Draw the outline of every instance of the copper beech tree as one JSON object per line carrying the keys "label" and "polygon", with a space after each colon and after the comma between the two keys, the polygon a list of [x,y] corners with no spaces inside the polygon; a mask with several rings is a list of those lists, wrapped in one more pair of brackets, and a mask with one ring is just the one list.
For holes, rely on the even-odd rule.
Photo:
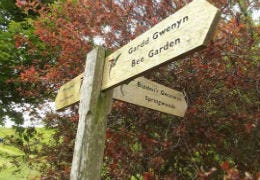
{"label": "copper beech tree", "polygon": [[[113,109],[108,121],[104,164],[102,175],[104,179],[207,179],[255,179],[260,178],[260,83],[260,66],[259,55],[260,27],[258,22],[252,18],[252,14],[259,6],[259,2],[247,0],[210,0],[210,2],[219,8],[222,14],[219,24],[212,40],[207,48],[149,73],[145,74],[146,77],[167,86],[185,92],[188,104],[188,109],[184,118],[180,118],[161,113],[120,102],[113,102]],[[40,49],[41,56],[25,66],[19,66],[20,75],[17,81],[28,84],[34,84],[33,89],[29,87],[18,90],[22,94],[37,98],[42,97],[42,92],[52,101],[60,86],[83,71],[86,54],[96,45],[100,45],[112,51],[117,49],[190,2],[190,0],[163,0],[159,1],[145,0],[127,0],[123,1],[111,0],[104,1],[80,0],[62,0],[56,1],[51,5],[47,6],[36,0],[17,0],[17,5],[25,11],[34,11],[40,14],[34,22],[35,33],[44,44],[45,49]],[[41,168],[43,178],[57,178],[68,179],[69,175],[78,117],[78,105],[74,105],[69,114],[49,113],[44,120],[47,127],[56,129],[54,137],[56,144],[43,145],[43,150],[39,154],[40,160],[49,163]],[[40,51],[22,33],[16,36],[17,48],[30,44],[29,54]]]}

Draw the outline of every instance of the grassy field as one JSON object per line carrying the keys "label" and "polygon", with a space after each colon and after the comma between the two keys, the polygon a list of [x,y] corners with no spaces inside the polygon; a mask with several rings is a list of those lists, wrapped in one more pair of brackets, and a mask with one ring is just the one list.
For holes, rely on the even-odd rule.
{"label": "grassy field", "polygon": [[[22,180],[35,179],[39,179],[39,172],[38,172],[31,167],[29,166],[28,162],[25,161],[23,152],[15,147],[7,143],[0,143],[0,180]],[[14,130],[10,128],[0,128],[0,138],[4,138],[7,136],[13,135],[16,136]],[[45,137],[47,142],[50,137],[51,133],[46,131],[46,133],[44,133],[45,131],[43,128],[36,131],[40,132],[38,131],[42,132],[47,136]]]}

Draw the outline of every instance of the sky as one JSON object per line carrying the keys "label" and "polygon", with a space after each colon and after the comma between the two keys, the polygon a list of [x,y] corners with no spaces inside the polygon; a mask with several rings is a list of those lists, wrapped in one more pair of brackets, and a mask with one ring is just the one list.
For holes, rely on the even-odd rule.
{"label": "sky", "polygon": [[[14,108],[15,110],[23,113],[23,117],[25,121],[24,122],[23,127],[42,127],[44,126],[40,119],[36,119],[34,118],[30,115],[30,111],[26,111],[22,109],[29,109],[30,107],[30,105],[29,104],[25,104],[23,108],[16,105]],[[47,102],[42,105],[43,108],[41,110],[37,109],[36,110],[42,118],[46,115],[46,112],[55,111],[55,103],[53,102]],[[13,126],[14,124],[15,123],[11,121],[9,117],[5,118],[5,127],[7,127],[9,128]]]}
{"label": "sky", "polygon": [[253,12],[253,17],[254,21],[258,24],[260,24],[260,9],[256,10]]}

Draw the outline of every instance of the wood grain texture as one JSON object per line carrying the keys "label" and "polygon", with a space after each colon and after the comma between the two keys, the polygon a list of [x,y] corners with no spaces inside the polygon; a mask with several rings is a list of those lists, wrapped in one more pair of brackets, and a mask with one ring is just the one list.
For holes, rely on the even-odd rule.
{"label": "wood grain texture", "polygon": [[194,1],[159,23],[147,31],[113,53],[106,58],[102,83],[102,90],[103,90],[117,86],[129,80],[134,78],[147,71],[169,62],[177,59],[200,49],[206,47],[216,27],[220,14],[218,9],[205,0],[194,0]]}
{"label": "wood grain texture", "polygon": [[112,91],[101,92],[101,82],[103,70],[103,66],[105,57],[105,51],[100,48],[96,48],[90,52],[87,56],[86,65],[83,82],[81,88],[79,114],[79,121],[74,150],[72,166],[70,177],[71,180],[96,180],[100,179],[101,171],[103,163],[103,156],[105,144],[106,117],[109,112],[111,107],[112,97]]}

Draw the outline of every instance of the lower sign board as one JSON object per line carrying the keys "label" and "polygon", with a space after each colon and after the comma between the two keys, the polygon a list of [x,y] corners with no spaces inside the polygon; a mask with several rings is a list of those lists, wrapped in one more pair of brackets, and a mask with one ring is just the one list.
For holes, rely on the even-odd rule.
{"label": "lower sign board", "polygon": [[186,103],[184,95],[180,92],[169,88],[154,82],[142,77],[132,80],[129,84],[122,85],[114,89],[113,98],[119,100],[155,110],[166,113],[182,117],[184,117],[187,107],[187,103]]}
{"label": "lower sign board", "polygon": [[[159,84],[142,77],[132,80],[129,84],[122,85],[114,89],[113,97],[114,99],[123,101],[162,112],[178,116],[183,117],[187,109],[187,105],[184,96],[181,92],[171,89]],[[64,108],[79,101],[80,99],[80,90],[83,77],[83,74],[81,74],[61,87],[55,100],[56,110],[59,110]]]}

